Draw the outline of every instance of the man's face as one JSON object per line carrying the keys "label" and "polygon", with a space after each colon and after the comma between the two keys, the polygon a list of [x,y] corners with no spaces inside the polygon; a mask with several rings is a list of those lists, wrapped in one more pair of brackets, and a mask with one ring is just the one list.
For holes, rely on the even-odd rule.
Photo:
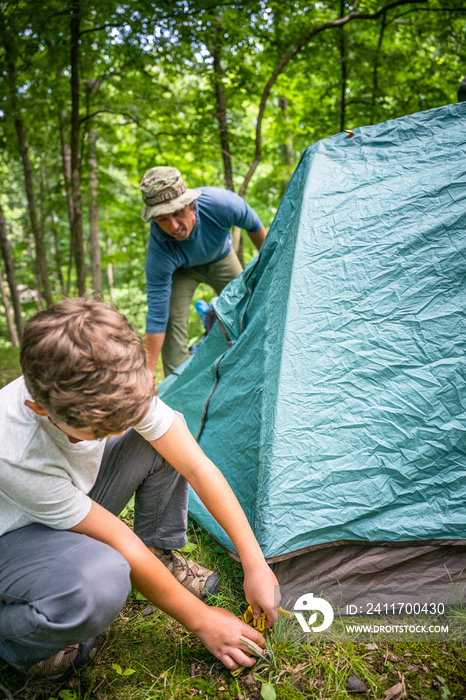
{"label": "man's face", "polygon": [[154,220],[159,227],[166,233],[173,238],[179,241],[186,240],[194,229],[196,222],[196,216],[194,212],[194,204],[190,203],[182,209],[169,214],[163,214],[154,218]]}

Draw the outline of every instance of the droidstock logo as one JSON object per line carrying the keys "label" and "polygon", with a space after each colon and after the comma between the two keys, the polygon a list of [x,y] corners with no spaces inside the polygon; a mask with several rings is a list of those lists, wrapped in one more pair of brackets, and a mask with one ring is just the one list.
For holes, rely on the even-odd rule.
{"label": "droidstock logo", "polygon": [[[308,593],[301,596],[296,602],[294,606],[295,616],[304,632],[321,632],[329,628],[333,621],[334,617],[334,613],[332,605],[327,601],[318,597],[314,597],[312,593]],[[317,619],[317,612],[311,612],[307,623],[303,612],[308,613],[312,611],[317,611],[323,614],[323,623],[317,626],[313,626]]]}

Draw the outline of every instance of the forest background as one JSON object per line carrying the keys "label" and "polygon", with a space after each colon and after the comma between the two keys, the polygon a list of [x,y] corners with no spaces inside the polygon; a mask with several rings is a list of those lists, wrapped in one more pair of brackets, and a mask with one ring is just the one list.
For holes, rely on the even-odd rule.
{"label": "forest background", "polygon": [[[310,2],[306,0],[157,0],[0,0],[0,291],[4,312],[0,314],[0,386],[19,374],[17,348],[24,323],[34,312],[63,297],[92,293],[116,304],[143,335],[146,310],[144,264],[149,228],[140,218],[142,203],[138,185],[144,173],[156,164],[177,166],[190,187],[213,185],[230,188],[246,198],[269,228],[290,176],[306,147],[337,132],[456,102],[458,85],[466,73],[466,0],[371,0]],[[422,649],[409,645],[367,653],[367,648],[333,644],[308,647],[274,638],[275,666],[263,668],[250,687],[212,671],[212,661],[167,618],[162,625],[162,613],[155,613],[142,622],[142,614],[134,610],[121,619],[107,641],[96,671],[73,691],[63,690],[59,698],[105,698],[194,697],[273,697],[269,685],[276,684],[278,698],[347,698],[348,676],[362,676],[371,688],[370,697],[391,697],[409,669],[411,698],[464,698],[464,644]],[[24,679],[1,667],[0,681],[22,689],[16,697],[49,698],[48,687],[39,692],[36,682],[25,691]],[[244,602],[237,570],[228,577],[237,587],[225,596],[226,606],[238,611]],[[235,231],[235,243],[245,263],[254,255],[253,247]],[[195,311],[189,324],[192,343],[203,331]],[[208,299],[212,292],[201,287],[197,295]],[[214,558],[203,563],[217,569]]]}
{"label": "forest background", "polygon": [[[307,146],[334,133],[457,101],[457,88],[466,70],[466,5],[464,0],[378,0],[309,2],[302,0],[249,0],[245,2],[205,0],[129,0],[12,0],[0,3],[0,176],[1,295],[5,313],[0,315],[0,352],[18,344],[25,319],[61,297],[93,293],[117,304],[142,335],[146,310],[144,264],[149,228],[140,218],[142,203],[138,186],[144,172],[155,165],[177,166],[190,187],[214,185],[237,191],[256,209],[266,226],[270,225],[291,174]],[[235,243],[245,262],[254,254],[250,244],[235,233]],[[203,331],[194,313],[189,333],[192,340]],[[209,289],[199,289],[198,295],[209,299]]]}

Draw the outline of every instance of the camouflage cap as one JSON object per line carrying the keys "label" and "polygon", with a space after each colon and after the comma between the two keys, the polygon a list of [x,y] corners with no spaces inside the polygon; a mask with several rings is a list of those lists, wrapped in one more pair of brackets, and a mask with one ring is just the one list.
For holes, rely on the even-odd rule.
{"label": "camouflage cap", "polygon": [[174,167],[160,166],[151,169],[145,174],[139,186],[145,206],[141,211],[141,217],[144,221],[148,221],[157,216],[174,212],[180,210],[200,196],[201,190],[196,190],[188,189],[178,170]]}

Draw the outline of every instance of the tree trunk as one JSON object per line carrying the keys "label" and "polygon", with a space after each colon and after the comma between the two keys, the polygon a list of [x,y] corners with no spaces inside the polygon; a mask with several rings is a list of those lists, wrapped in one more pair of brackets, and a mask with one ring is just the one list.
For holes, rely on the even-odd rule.
{"label": "tree trunk", "polygon": [[90,242],[92,274],[92,282],[95,298],[102,299],[102,281],[101,258],[100,240],[99,219],[99,214],[97,202],[98,190],[98,180],[97,157],[96,144],[98,136],[96,131],[92,129],[89,134],[89,195],[90,199],[89,204]]}
{"label": "tree trunk", "polygon": [[[113,265],[109,262],[107,265],[107,272],[108,288],[110,301],[114,304],[114,295],[113,272]],[[111,239],[107,237],[105,246],[106,250],[106,255],[109,255],[111,243]]]}
{"label": "tree trunk", "polygon": [[[214,47],[212,51],[215,87],[216,109],[216,117],[218,122],[220,142],[224,171],[224,178],[225,188],[234,192],[233,170],[231,153],[229,141],[228,116],[225,92],[223,82],[223,71],[221,63],[222,50],[221,37],[221,28],[217,26]],[[233,247],[243,267],[244,267],[244,260],[243,241],[240,227],[234,226],[232,232]]]}
{"label": "tree trunk", "polygon": [[[294,167],[294,148],[293,133],[289,127],[286,134],[286,139],[285,143],[280,144],[280,148],[282,156],[283,163],[285,166],[287,174],[287,178],[282,178],[281,183],[281,190],[283,195]],[[284,119],[288,127],[290,126],[289,102],[286,96],[281,96],[279,99],[279,106],[282,111]]]}
{"label": "tree trunk", "polygon": [[1,17],[0,27],[7,60],[7,68],[8,84],[10,95],[11,112],[14,118],[14,123],[23,169],[30,221],[35,243],[37,264],[39,269],[40,279],[47,305],[51,305],[53,301],[48,277],[43,233],[39,225],[33,185],[32,171],[28,153],[28,145],[26,140],[23,121],[21,115],[21,111],[18,105],[15,57],[15,47],[9,40],[2,16]]}
{"label": "tree trunk", "polygon": [[65,290],[67,295],[69,295],[71,274],[72,262],[75,257],[75,246],[73,238],[73,222],[74,216],[73,201],[71,193],[71,153],[67,138],[67,111],[64,109],[59,112],[59,126],[61,150],[64,189],[67,205],[68,217],[70,233],[70,242],[67,279]]}
{"label": "tree trunk", "polygon": [[371,111],[370,124],[374,124],[376,112],[378,94],[379,90],[378,83],[378,71],[379,61],[386,23],[387,16],[384,12],[382,19],[377,48],[374,59],[373,75],[372,98]]}
{"label": "tree trunk", "polygon": [[36,258],[39,278],[47,306],[51,306],[53,301],[48,274],[46,260],[46,253],[43,233],[38,222],[37,211],[32,178],[32,172],[28,152],[28,146],[25,139],[23,123],[21,116],[18,113],[15,118],[15,124],[19,146],[23,167],[30,220],[35,243],[36,253]]}
{"label": "tree trunk", "polygon": [[79,63],[80,19],[80,0],[72,0],[70,28],[70,54],[71,76],[70,82],[71,90],[71,135],[70,139],[71,151],[71,191],[73,214],[71,232],[71,236],[74,247],[74,251],[77,279],[77,289],[80,296],[84,295],[86,291],[86,279],[85,260],[83,239],[82,204],[80,181],[80,156],[79,152],[80,126],[79,108],[80,104]]}
{"label": "tree trunk", "polygon": [[11,342],[14,348],[19,348],[19,341],[15,326],[12,319],[9,302],[6,293],[3,281],[2,275],[0,273],[0,293],[5,311],[5,315],[7,323],[7,326]]}
{"label": "tree trunk", "polygon": [[8,227],[0,205],[0,247],[10,294],[11,301],[13,308],[18,339],[22,338],[23,325],[20,301],[14,273],[14,269],[10,246],[8,239]]}
{"label": "tree trunk", "polygon": [[68,295],[70,287],[66,288],[62,270],[62,261],[60,252],[59,239],[57,234],[55,222],[54,217],[55,215],[52,211],[50,226],[51,232],[53,237],[54,247],[54,255],[55,265],[57,276],[57,281],[59,286],[60,294],[64,297]]}
{"label": "tree trunk", "polygon": [[[339,47],[340,53],[341,75],[340,102],[340,132],[345,131],[346,107],[347,70],[345,39],[344,30],[345,32],[344,26],[340,27]],[[345,17],[345,0],[340,0],[340,18]]]}
{"label": "tree trunk", "polygon": [[220,34],[218,28],[214,48],[212,53],[213,59],[215,87],[216,107],[216,115],[219,126],[219,132],[222,156],[224,168],[224,180],[226,189],[235,191],[233,180],[232,163],[229,141],[226,100],[223,82],[223,71],[221,65],[221,53],[222,49],[220,41]]}
{"label": "tree trunk", "polygon": [[41,293],[40,280],[40,275],[37,260],[35,260],[33,265],[35,281],[36,285],[35,296],[36,301],[38,310],[39,311],[43,310],[43,302]]}

